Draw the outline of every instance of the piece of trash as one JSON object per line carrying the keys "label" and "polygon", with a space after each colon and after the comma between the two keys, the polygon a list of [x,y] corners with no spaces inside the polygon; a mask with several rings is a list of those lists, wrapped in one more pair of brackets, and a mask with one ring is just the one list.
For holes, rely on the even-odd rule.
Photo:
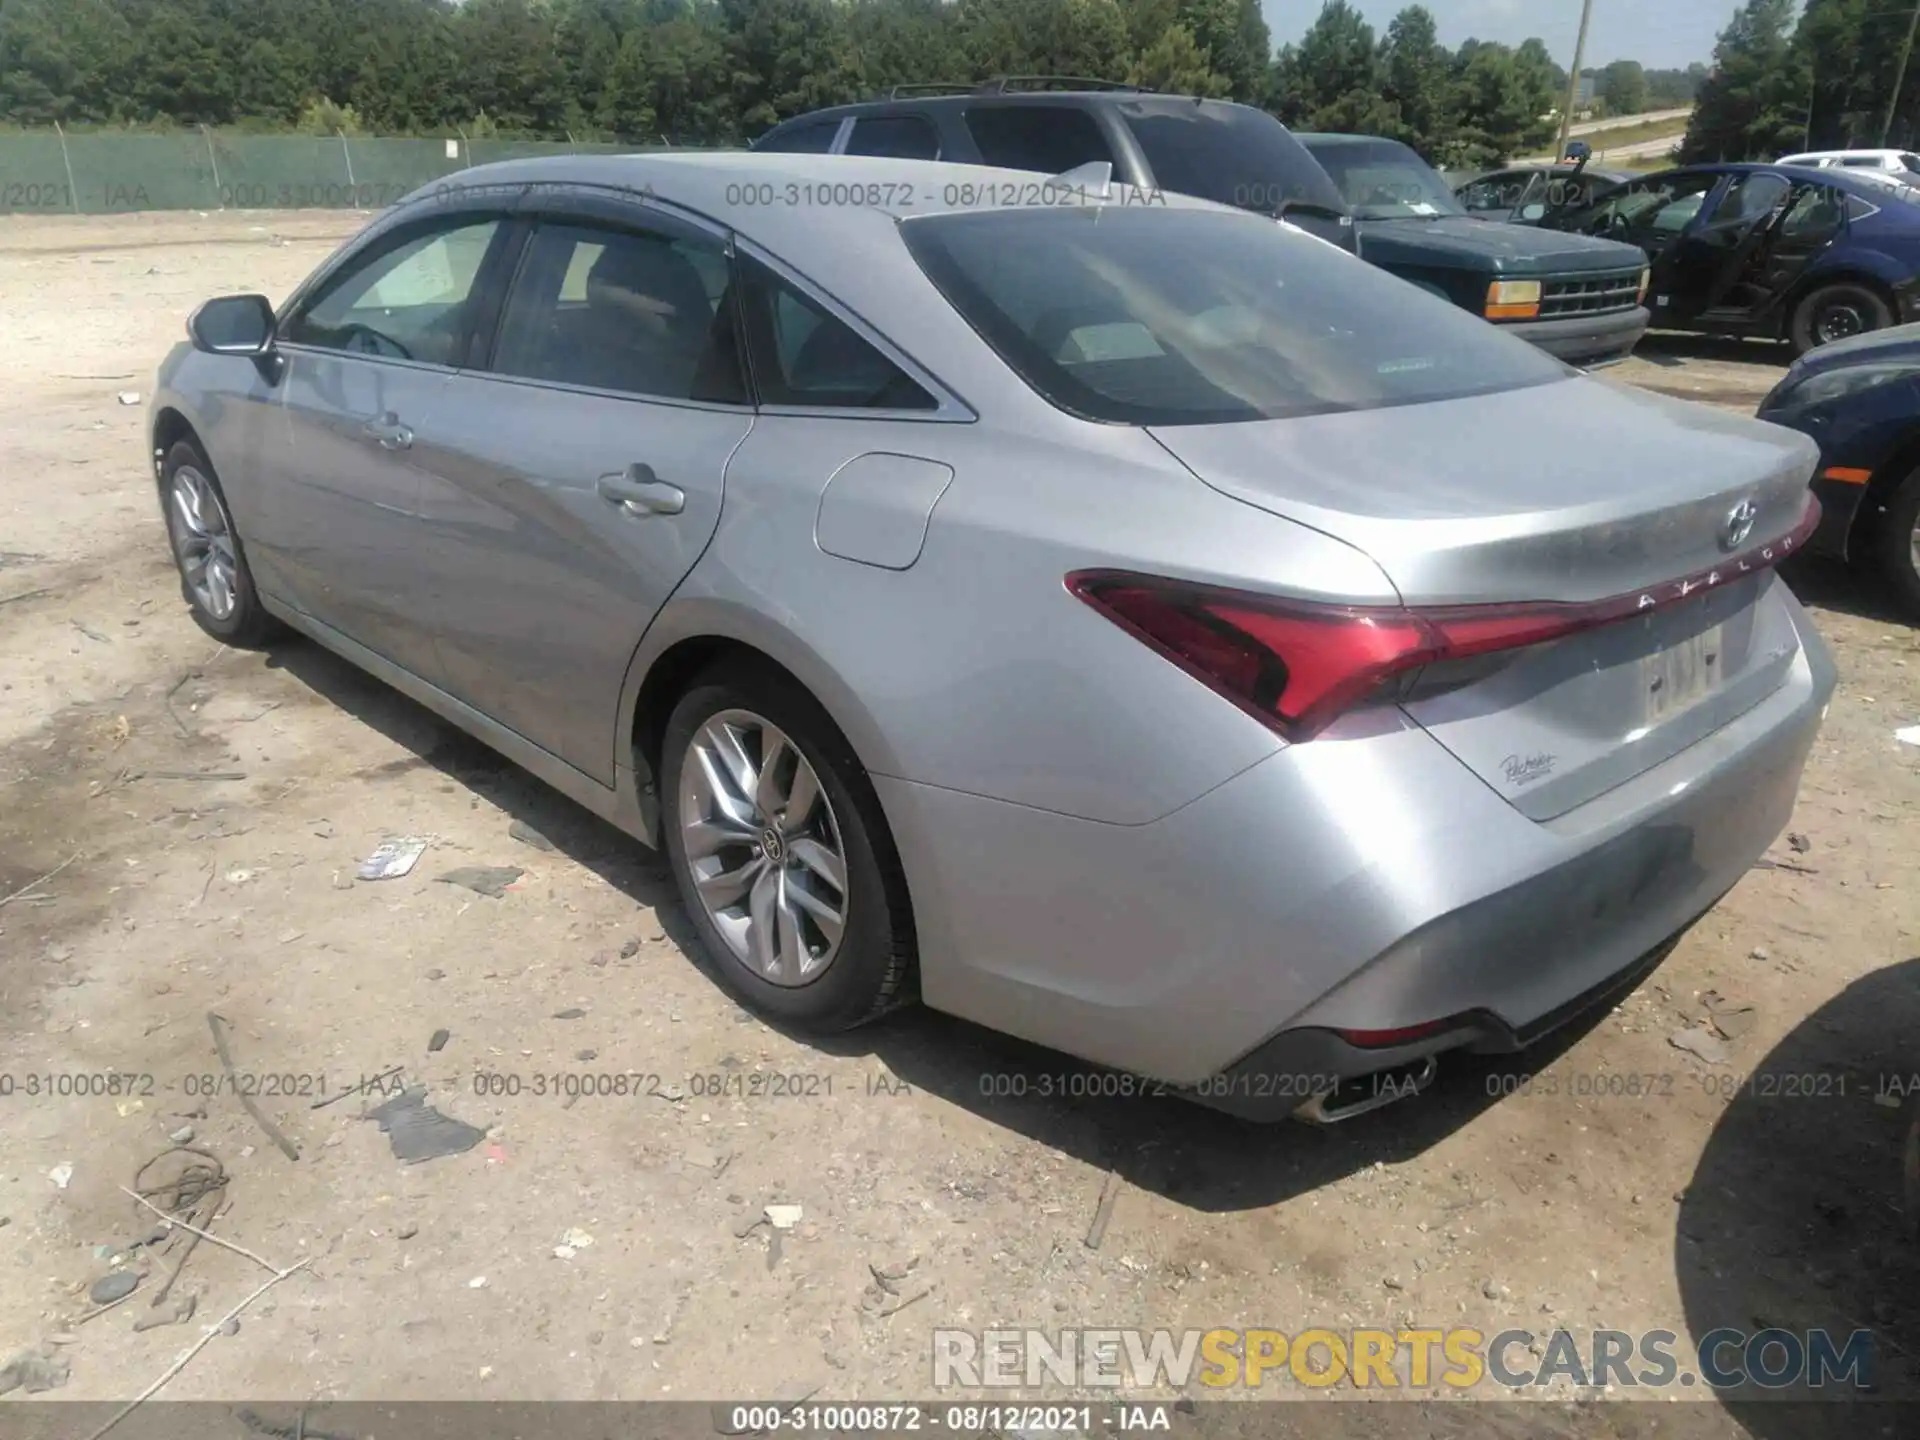
{"label": "piece of trash", "polygon": [[228,870],[224,877],[227,883],[237,885],[243,884],[250,880],[258,872],[247,868],[234,868]]}
{"label": "piece of trash", "polygon": [[1895,740],[1899,743],[1916,746],[1920,746],[1920,726],[1912,726],[1897,730],[1894,735]]}
{"label": "piece of trash", "polygon": [[1899,1096],[1886,1091],[1880,1091],[1874,1095],[1874,1103],[1882,1108],[1897,1110],[1901,1107],[1901,1100]]}
{"label": "piece of trash", "polygon": [[553,1018],[564,1020],[573,1020],[583,1018],[587,1012],[583,1009],[578,1007],[572,1007],[555,1012]]}
{"label": "piece of trash", "polygon": [[501,898],[509,887],[521,878],[525,872],[517,867],[459,867],[436,877],[436,883],[447,883],[465,888],[489,898]]}
{"label": "piece of trash", "polygon": [[47,1357],[31,1351],[20,1351],[0,1367],[0,1395],[5,1395],[18,1387],[30,1394],[39,1393],[66,1386],[70,1373],[70,1364],[64,1356]]}
{"label": "piece of trash", "polygon": [[144,1109],[144,1100],[134,1099],[116,1102],[115,1108],[121,1118],[125,1118]]}
{"label": "piece of trash", "polygon": [[96,1280],[89,1290],[89,1297],[94,1305],[112,1304],[131,1294],[137,1287],[141,1277],[136,1271],[120,1270],[108,1273]]}
{"label": "piece of trash", "polygon": [[428,1053],[437,1053],[445,1047],[450,1038],[449,1030],[442,1028],[434,1031],[428,1043]]}
{"label": "piece of trash", "polygon": [[445,1115],[425,1103],[425,1087],[411,1087],[367,1113],[364,1118],[376,1121],[388,1136],[393,1154],[402,1161],[413,1163],[465,1152],[485,1138],[487,1132]]}
{"label": "piece of trash", "polygon": [[469,1280],[468,1284],[468,1288],[473,1289],[485,1288],[488,1283],[487,1277],[483,1275],[476,1276]]}
{"label": "piece of trash", "polygon": [[1675,1048],[1691,1054],[1711,1065],[1723,1065],[1727,1063],[1730,1053],[1725,1043],[1709,1029],[1691,1027],[1671,1033],[1668,1038],[1668,1043]]}
{"label": "piece of trash", "polygon": [[561,1238],[560,1245],[576,1251],[590,1247],[594,1244],[594,1237],[583,1229],[575,1227],[568,1229]]}
{"label": "piece of trash", "polygon": [[134,406],[139,404],[141,400],[141,394],[137,391],[122,391],[117,394],[117,401],[123,406]]}
{"label": "piece of trash", "polygon": [[1763,962],[1770,959],[1770,952],[1764,947],[1754,947],[1749,953],[1749,958],[1754,960]]}
{"label": "piece of trash", "polygon": [[356,871],[357,878],[370,881],[400,878],[410,873],[430,842],[424,837],[400,837],[385,840],[363,860]]}
{"label": "piece of trash", "polygon": [[72,1162],[60,1162],[48,1172],[48,1178],[58,1188],[63,1190],[67,1188],[74,1173],[74,1166]]}
{"label": "piece of trash", "polygon": [[553,852],[557,848],[550,840],[531,826],[522,821],[517,820],[511,823],[507,833],[510,838],[544,852]]}
{"label": "piece of trash", "polygon": [[277,939],[277,943],[284,945],[292,943],[303,937],[305,931],[298,929],[289,929],[280,933]]}
{"label": "piece of trash", "polygon": [[183,1323],[192,1318],[197,1306],[197,1295],[187,1294],[176,1299],[169,1312],[149,1315],[136,1320],[132,1328],[137,1333],[167,1325]]}
{"label": "piece of trash", "polygon": [[1751,1030],[1756,1018],[1755,1008],[1749,1003],[1731,1000],[1711,989],[1700,995],[1701,1005],[1707,1012],[1714,1029],[1726,1040],[1736,1040]]}
{"label": "piece of trash", "polygon": [[736,1225],[733,1232],[736,1238],[743,1239],[750,1235],[763,1225],[768,1223],[767,1216],[763,1213],[757,1215],[749,1216]]}
{"label": "piece of trash", "polygon": [[227,1319],[219,1328],[219,1333],[229,1337],[237,1335],[240,1329],[240,1319],[235,1316]]}
{"label": "piece of trash", "polygon": [[418,1233],[418,1226],[410,1222],[399,1227],[395,1233],[397,1239],[404,1241],[415,1237]]}
{"label": "piece of trash", "polygon": [[190,1143],[195,1135],[195,1130],[190,1124],[179,1128],[170,1133],[169,1139],[172,1144],[185,1146]]}
{"label": "piece of trash", "polygon": [[1787,838],[1790,849],[1795,853],[1804,854],[1809,852],[1811,848],[1811,842],[1805,835],[1797,832],[1791,832]]}
{"label": "piece of trash", "polygon": [[630,938],[621,945],[618,956],[622,959],[632,959],[639,951],[641,943],[637,938]]}
{"label": "piece of trash", "polygon": [[796,1204],[775,1204],[766,1206],[764,1212],[767,1222],[775,1228],[781,1230],[791,1229],[803,1219],[803,1206]]}
{"label": "piece of trash", "polygon": [[1118,1170],[1111,1167],[1106,1174],[1093,1218],[1084,1241],[1088,1248],[1098,1250],[1102,1244],[1122,1183]]}

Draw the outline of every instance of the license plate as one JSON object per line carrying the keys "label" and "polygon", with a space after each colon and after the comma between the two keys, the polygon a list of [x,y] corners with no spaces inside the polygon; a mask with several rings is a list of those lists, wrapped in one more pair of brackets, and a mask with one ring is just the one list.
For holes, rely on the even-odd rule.
{"label": "license plate", "polygon": [[1716,625],[1640,661],[1645,722],[1650,727],[1693,706],[1717,688],[1727,663],[1722,626]]}

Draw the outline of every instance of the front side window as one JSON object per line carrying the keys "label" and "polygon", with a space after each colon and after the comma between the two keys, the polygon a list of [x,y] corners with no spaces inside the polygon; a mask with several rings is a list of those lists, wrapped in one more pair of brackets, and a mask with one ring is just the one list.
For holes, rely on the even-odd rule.
{"label": "front side window", "polygon": [[1358,219],[1430,218],[1464,213],[1441,177],[1407,146],[1390,140],[1328,140],[1309,144],[1314,157],[1335,183]]}
{"label": "front side window", "polygon": [[1547,383],[1571,373],[1545,354],[1457,308],[1326,246],[1253,215],[1204,210],[1073,207],[922,216],[901,225],[910,251],[947,299],[1031,388],[1064,411],[1097,421],[1143,425],[1222,423],[1418,403]]}
{"label": "front side window", "polygon": [[991,105],[968,108],[963,119],[985,165],[1057,175],[1089,163],[1114,161],[1112,152],[1093,117],[1082,109],[1056,105]]}
{"label": "front side window", "polygon": [[933,160],[939,157],[940,148],[937,134],[927,119],[919,115],[865,116],[855,122],[845,153],[852,155],[877,156],[912,159]]}
{"label": "front side window", "polygon": [[490,369],[504,375],[666,399],[745,403],[728,286],[729,263],[718,239],[643,229],[614,229],[542,221],[532,235],[504,311]]}
{"label": "front side window", "polygon": [[937,400],[855,330],[769,268],[748,257],[740,257],[743,315],[751,369],[760,402],[767,405],[818,408],[885,410],[933,410]]}
{"label": "front side window", "polygon": [[1470,214],[1507,211],[1519,208],[1535,177],[1529,174],[1508,172],[1485,177],[1467,186],[1457,194],[1464,209]]}
{"label": "front side window", "polygon": [[478,276],[501,223],[497,218],[453,224],[418,233],[394,246],[381,246],[365,261],[353,261],[287,321],[281,337],[285,342],[375,357],[456,366],[464,357],[459,353]]}
{"label": "front side window", "polygon": [[1673,236],[1687,228],[1718,181],[1717,173],[1659,176],[1603,191],[1586,205],[1555,217],[1552,223],[1557,227],[1600,236],[1624,232],[1643,232],[1658,236]]}

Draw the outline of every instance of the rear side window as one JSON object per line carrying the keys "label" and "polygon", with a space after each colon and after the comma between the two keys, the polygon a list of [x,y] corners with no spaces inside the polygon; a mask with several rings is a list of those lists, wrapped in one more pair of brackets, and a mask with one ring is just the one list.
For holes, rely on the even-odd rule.
{"label": "rear side window", "polygon": [[763,138],[752,147],[761,151],[779,153],[828,153],[842,123],[837,118],[800,124]]}
{"label": "rear side window", "polygon": [[856,155],[932,160],[939,158],[939,141],[933,126],[924,117],[915,115],[866,116],[856,121],[844,153]]}
{"label": "rear side window", "polygon": [[1263,111],[1218,102],[1129,101],[1116,107],[1147,161],[1157,188],[1270,214],[1286,201],[1307,202],[1342,212],[1347,208],[1337,188],[1313,156],[1281,123]]}
{"label": "rear side window", "polygon": [[820,304],[756,260],[745,256],[739,258],[744,320],[750,365],[761,404],[859,410],[934,410],[937,400],[883,353]]}
{"label": "rear side window", "polygon": [[642,229],[620,230],[542,222],[529,243],[505,309],[490,369],[499,374],[657,398],[742,403],[747,396],[739,367],[731,299],[725,293],[729,264],[718,240]]}
{"label": "rear side window", "polygon": [[922,216],[901,225],[910,250],[939,289],[1022,379],[1057,407],[1092,420],[1143,425],[1201,424],[1285,417],[1433,401],[1551,382],[1573,373],[1557,361],[1475,317],[1330,247],[1253,215],[1183,208],[1071,207]]}
{"label": "rear side window", "polygon": [[963,119],[986,165],[1058,175],[1095,161],[1112,163],[1114,158],[1096,120],[1084,110],[1058,105],[999,105],[968,108]]}

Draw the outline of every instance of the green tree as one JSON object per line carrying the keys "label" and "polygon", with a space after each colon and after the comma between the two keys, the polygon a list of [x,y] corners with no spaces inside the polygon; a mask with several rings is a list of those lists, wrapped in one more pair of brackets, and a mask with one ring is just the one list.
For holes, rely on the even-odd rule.
{"label": "green tree", "polygon": [[1769,158],[1794,145],[1806,135],[1808,69],[1805,51],[1795,52],[1790,36],[1793,20],[1794,0],[1747,0],[1718,38],[1713,69],[1703,83],[1680,152],[1683,163]]}
{"label": "green tree", "polygon": [[1605,102],[1609,115],[1629,115],[1641,113],[1649,109],[1649,95],[1646,72],[1640,63],[1629,60],[1619,60],[1609,64],[1600,72],[1596,89],[1599,97]]}
{"label": "green tree", "polygon": [[1213,70],[1208,52],[1198,44],[1184,25],[1176,22],[1160,33],[1144,52],[1135,57],[1128,75],[1129,82],[1164,92],[1205,96],[1219,96],[1230,92],[1230,81]]}
{"label": "green tree", "polygon": [[1298,44],[1284,48],[1273,67],[1273,91],[1269,102],[1283,120],[1297,128],[1362,133],[1392,132],[1401,124],[1398,110],[1382,93],[1381,70],[1374,30],[1347,0],[1327,0],[1317,19]]}
{"label": "green tree", "polygon": [[1516,50],[1501,44],[1468,40],[1455,57],[1454,103],[1458,126],[1446,160],[1449,164],[1498,166],[1515,155],[1546,143],[1552,132],[1553,66],[1542,42],[1531,38]]}
{"label": "green tree", "polygon": [[1400,122],[1395,135],[1426,156],[1441,156],[1453,144],[1454,100],[1449,52],[1439,43],[1434,17],[1424,6],[1414,5],[1400,11],[1390,23],[1380,49],[1380,67],[1385,98],[1396,108]]}

